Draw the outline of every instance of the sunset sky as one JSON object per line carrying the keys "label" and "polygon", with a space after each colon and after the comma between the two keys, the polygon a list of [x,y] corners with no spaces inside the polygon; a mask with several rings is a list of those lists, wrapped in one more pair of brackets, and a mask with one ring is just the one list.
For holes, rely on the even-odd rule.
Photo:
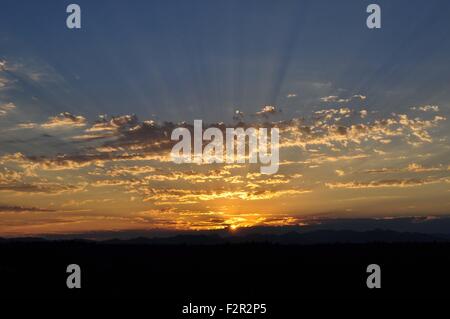
{"label": "sunset sky", "polygon": [[[67,1],[7,1],[0,5],[0,236],[16,236],[97,231],[173,229],[219,229],[255,226],[307,225],[323,218],[390,218],[412,216],[436,218],[450,213],[450,1],[376,1],[382,8],[382,29],[370,31],[366,26],[366,6],[375,1],[205,1],[76,1],[82,9],[82,30],[69,30],[65,25]],[[260,175],[260,164],[174,164],[170,157],[172,130],[180,125],[189,126],[196,119],[202,119],[205,127],[277,127],[280,131],[280,168],[275,175]]]}

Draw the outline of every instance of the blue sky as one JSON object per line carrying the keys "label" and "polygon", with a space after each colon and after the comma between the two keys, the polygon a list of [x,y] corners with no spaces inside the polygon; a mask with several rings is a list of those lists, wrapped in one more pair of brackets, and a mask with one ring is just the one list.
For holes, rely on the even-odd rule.
{"label": "blue sky", "polygon": [[[65,111],[90,115],[134,113],[144,118],[155,117],[161,120],[184,120],[198,118],[214,121],[228,121],[236,107],[249,113],[265,105],[277,105],[287,116],[317,107],[317,98],[323,95],[349,95],[362,93],[368,96],[373,107],[390,110],[415,104],[430,103],[448,106],[449,94],[447,88],[450,78],[449,2],[445,1],[378,1],[382,9],[382,30],[368,30],[365,25],[367,0],[333,2],[326,1],[235,1],[78,1],[82,9],[82,29],[74,31],[65,27],[67,1],[4,1],[0,15],[1,55],[10,60],[20,62],[43,72],[50,71],[57,80],[44,83],[19,83],[27,90],[8,92],[10,99],[38,118]],[[287,94],[296,94],[296,99],[286,99]],[[36,99],[30,101],[30,91]]]}

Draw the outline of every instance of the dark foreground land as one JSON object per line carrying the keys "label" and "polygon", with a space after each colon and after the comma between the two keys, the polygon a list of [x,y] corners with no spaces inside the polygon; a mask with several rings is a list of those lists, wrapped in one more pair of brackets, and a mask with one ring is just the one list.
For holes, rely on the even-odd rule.
{"label": "dark foreground land", "polygon": [[[195,301],[208,302],[248,302],[269,303],[275,300],[284,300],[292,306],[297,299],[303,302],[306,298],[448,298],[450,283],[450,243],[396,243],[292,245],[261,243],[243,243],[199,245],[171,244],[103,243],[75,241],[63,241],[49,242],[45,241],[17,242],[3,241],[0,245],[0,286],[2,297],[29,298],[141,298],[170,301],[180,305]],[[366,266],[373,263],[380,264],[382,271],[382,289],[368,289],[366,285]],[[80,265],[82,270],[82,288],[69,290],[66,286],[66,266],[74,263]]]}

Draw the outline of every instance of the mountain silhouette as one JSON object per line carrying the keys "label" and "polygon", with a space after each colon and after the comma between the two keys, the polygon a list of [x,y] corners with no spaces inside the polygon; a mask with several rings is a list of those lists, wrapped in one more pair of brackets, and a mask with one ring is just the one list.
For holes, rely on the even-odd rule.
{"label": "mountain silhouette", "polygon": [[[444,234],[426,234],[411,232],[400,232],[389,230],[375,229],[377,230],[365,231],[341,230],[320,230],[301,233],[295,231],[291,231],[284,233],[252,233],[241,235],[237,235],[222,233],[198,234],[183,234],[166,237],[138,237],[130,239],[113,239],[98,241],[104,244],[137,244],[160,245],[177,245],[181,244],[196,245],[214,245],[230,243],[263,243],[304,245],[313,244],[342,243],[377,243],[426,242],[446,242],[450,241],[450,235]],[[9,238],[0,238],[0,242],[35,242],[52,241],[49,239],[34,237]],[[96,242],[95,240],[75,239],[65,239],[65,241]]]}

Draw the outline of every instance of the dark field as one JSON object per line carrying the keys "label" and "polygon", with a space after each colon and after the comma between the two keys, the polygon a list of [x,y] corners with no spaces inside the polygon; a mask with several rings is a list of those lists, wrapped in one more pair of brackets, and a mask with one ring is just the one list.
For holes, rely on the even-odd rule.
{"label": "dark field", "polygon": [[[154,301],[155,306],[170,303],[178,306],[170,308],[176,313],[181,309],[179,305],[191,302],[210,303],[257,302],[295,307],[308,298],[362,298],[366,299],[381,298],[448,298],[447,288],[450,283],[450,243],[426,243],[287,245],[256,243],[250,244],[184,245],[112,244],[89,242],[61,241],[57,242],[7,242],[0,244],[0,283],[3,297],[26,298],[144,298]],[[366,266],[372,263],[380,264],[382,272],[382,289],[371,289],[366,288]],[[66,286],[66,266],[73,263],[80,265],[82,272],[82,288],[69,290]]]}

